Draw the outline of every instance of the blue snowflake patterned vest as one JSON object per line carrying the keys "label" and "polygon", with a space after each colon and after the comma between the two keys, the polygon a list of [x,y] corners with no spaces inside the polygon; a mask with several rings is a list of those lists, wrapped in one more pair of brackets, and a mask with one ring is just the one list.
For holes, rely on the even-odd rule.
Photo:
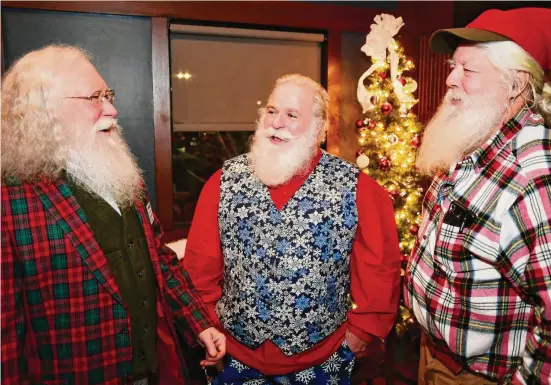
{"label": "blue snowflake patterned vest", "polygon": [[225,162],[222,172],[221,193],[218,216],[221,241],[224,258],[224,280],[222,297],[215,308],[223,326],[237,340],[251,348],[256,348],[269,338],[288,356],[305,351],[332,333],[345,321],[348,305],[350,254],[357,226],[356,187],[359,170],[351,164],[324,152],[318,164],[302,186],[280,211],[274,205],[268,189],[252,172],[246,154]]}

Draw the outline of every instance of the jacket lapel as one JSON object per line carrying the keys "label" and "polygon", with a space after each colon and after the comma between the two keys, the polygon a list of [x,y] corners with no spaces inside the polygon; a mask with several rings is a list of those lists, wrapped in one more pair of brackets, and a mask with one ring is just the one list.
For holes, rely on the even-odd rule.
{"label": "jacket lapel", "polygon": [[62,230],[78,252],[83,262],[92,272],[95,277],[112,296],[119,302],[124,305],[120,292],[105,256],[98,243],[95,239],[84,212],[77,202],[69,186],[62,181],[55,182],[45,181],[41,181],[33,187],[45,207],[45,211],[51,216]]}
{"label": "jacket lapel", "polygon": [[155,273],[157,284],[162,294],[164,291],[164,278],[162,273],[162,269],[158,254],[158,249],[156,235],[153,228],[160,228],[158,221],[150,207],[150,201],[146,198],[143,203],[138,201],[135,202],[135,206],[144,232],[152,265]]}

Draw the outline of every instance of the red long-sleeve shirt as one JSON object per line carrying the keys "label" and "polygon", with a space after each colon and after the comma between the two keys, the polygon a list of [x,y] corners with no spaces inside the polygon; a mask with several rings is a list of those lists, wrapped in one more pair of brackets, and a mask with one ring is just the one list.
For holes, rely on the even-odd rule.
{"label": "red long-sleeve shirt", "polygon": [[[328,337],[303,353],[287,356],[269,339],[256,349],[252,349],[240,343],[227,333],[227,352],[241,362],[268,375],[284,374],[304,369],[321,363],[337,350],[344,338],[347,328],[357,336],[367,342],[374,336],[384,338],[393,326],[398,305],[400,284],[400,255],[393,208],[389,197],[385,190],[364,173],[360,173],[357,189],[358,226],[352,250],[350,262],[351,295],[357,307],[348,312],[347,321]],[[184,265],[203,300],[207,305],[212,319],[219,321],[214,309],[222,294],[223,256],[220,240],[218,221],[218,208],[220,197],[221,170],[218,170],[207,182],[201,192],[188,238],[184,260]],[[295,178],[284,185],[268,189],[276,208],[281,209],[302,185],[318,163],[321,156],[321,150],[317,155],[308,173],[304,176]]]}

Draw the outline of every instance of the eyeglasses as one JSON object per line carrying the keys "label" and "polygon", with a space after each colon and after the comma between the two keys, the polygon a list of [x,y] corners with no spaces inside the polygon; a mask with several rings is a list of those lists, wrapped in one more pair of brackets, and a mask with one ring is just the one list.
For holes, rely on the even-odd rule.
{"label": "eyeglasses", "polygon": [[91,95],[86,97],[87,96],[75,96],[67,97],[65,98],[79,99],[83,99],[91,101],[96,104],[99,104],[105,102],[103,101],[108,101],[109,103],[113,103],[115,99],[115,91],[111,89],[107,89],[103,91],[98,90]]}

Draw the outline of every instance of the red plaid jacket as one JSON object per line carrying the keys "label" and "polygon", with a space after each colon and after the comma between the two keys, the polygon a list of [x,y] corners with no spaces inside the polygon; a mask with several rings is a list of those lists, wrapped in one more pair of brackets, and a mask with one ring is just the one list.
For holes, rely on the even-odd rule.
{"label": "red plaid jacket", "polygon": [[[62,385],[125,384],[132,383],[132,356],[130,319],[106,259],[69,187],[63,182],[42,181],[35,184],[18,184],[2,185],[1,228],[1,278],[2,300],[1,304],[2,384],[51,384]],[[184,383],[187,376],[187,369],[176,344],[175,321],[188,325],[187,342],[193,344],[194,337],[211,324],[202,314],[207,314],[199,297],[185,271],[173,253],[159,242],[162,233],[159,223],[152,213],[148,214],[144,202],[135,203],[142,224],[158,286],[157,306],[158,320],[157,332],[160,385]]]}

